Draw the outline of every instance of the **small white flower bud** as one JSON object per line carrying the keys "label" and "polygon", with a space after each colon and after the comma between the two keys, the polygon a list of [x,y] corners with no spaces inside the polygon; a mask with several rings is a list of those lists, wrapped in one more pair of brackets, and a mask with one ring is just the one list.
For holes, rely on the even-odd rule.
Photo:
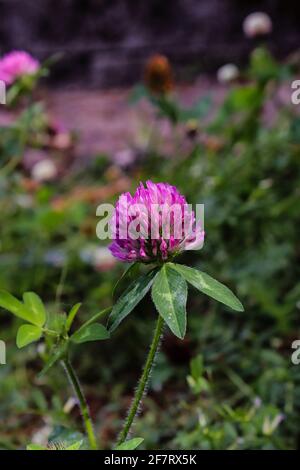
{"label": "small white flower bud", "polygon": [[266,13],[260,12],[256,12],[251,14],[246,17],[243,23],[243,29],[244,33],[247,37],[251,38],[262,35],[266,35],[272,32],[272,22],[270,17]]}
{"label": "small white flower bud", "polygon": [[55,165],[52,160],[48,159],[45,159],[35,164],[32,169],[32,178],[35,180],[40,182],[53,180],[57,175],[57,169]]}
{"label": "small white flower bud", "polygon": [[234,64],[228,64],[224,65],[218,69],[217,74],[217,78],[220,84],[221,83],[230,83],[236,80],[239,76],[239,71],[238,67]]}

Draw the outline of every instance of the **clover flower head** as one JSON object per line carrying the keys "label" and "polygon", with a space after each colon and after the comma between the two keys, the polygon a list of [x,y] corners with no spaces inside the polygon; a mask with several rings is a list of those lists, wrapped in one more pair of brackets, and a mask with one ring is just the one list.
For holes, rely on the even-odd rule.
{"label": "clover flower head", "polygon": [[140,261],[145,263],[154,262],[163,262],[173,259],[176,255],[185,250],[197,249],[202,246],[204,239],[204,232],[201,223],[196,220],[195,213],[187,203],[185,197],[179,192],[177,188],[167,183],[154,183],[148,180],[145,185],[141,182],[133,196],[128,192],[120,196],[115,208],[111,223],[113,241],[109,247],[112,254],[121,261],[128,262]]}
{"label": "clover flower head", "polygon": [[248,15],[245,19],[243,23],[243,29],[246,36],[250,38],[253,38],[258,36],[270,34],[272,31],[272,22],[270,17],[266,13],[262,12],[255,12]]}
{"label": "clover flower head", "polygon": [[31,75],[37,72],[40,67],[40,63],[35,59],[31,55],[24,51],[13,51],[3,56],[0,60],[0,80],[4,81],[8,85],[12,84],[20,77],[26,75]]}

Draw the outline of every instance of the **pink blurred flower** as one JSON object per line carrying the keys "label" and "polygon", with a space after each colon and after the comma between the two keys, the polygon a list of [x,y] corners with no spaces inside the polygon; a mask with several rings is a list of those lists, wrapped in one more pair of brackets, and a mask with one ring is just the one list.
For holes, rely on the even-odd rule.
{"label": "pink blurred flower", "polygon": [[111,221],[113,240],[109,247],[112,254],[121,261],[129,262],[140,261],[145,263],[166,261],[172,258],[184,250],[196,249],[202,246],[204,238],[204,231],[196,219],[194,212],[187,203],[185,197],[179,192],[177,188],[166,183],[154,183],[148,180],[145,187],[141,182],[133,197],[129,192],[122,194],[118,201]]}
{"label": "pink blurred flower", "polygon": [[13,51],[3,56],[0,60],[0,80],[2,80],[8,85],[10,85],[18,78],[25,75],[31,75],[37,72],[41,64],[29,54],[24,51]]}

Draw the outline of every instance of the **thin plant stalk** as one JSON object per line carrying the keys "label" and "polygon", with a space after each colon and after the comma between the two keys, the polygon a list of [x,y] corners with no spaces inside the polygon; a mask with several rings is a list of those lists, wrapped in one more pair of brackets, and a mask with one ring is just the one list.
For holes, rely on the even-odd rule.
{"label": "thin plant stalk", "polygon": [[139,410],[140,404],[146,389],[155,358],[158,348],[164,325],[164,320],[159,314],[158,317],[151,345],[141,377],[137,388],[135,394],[132,404],[130,408],[122,430],[118,440],[118,445],[122,444],[126,439],[129,433],[134,420]]}
{"label": "thin plant stalk", "polygon": [[77,397],[83,420],[86,431],[90,445],[92,450],[97,450],[97,443],[95,435],[88,405],[86,399],[84,395],[78,378],[68,358],[62,361],[63,366],[65,369],[71,384],[72,384],[75,393]]}

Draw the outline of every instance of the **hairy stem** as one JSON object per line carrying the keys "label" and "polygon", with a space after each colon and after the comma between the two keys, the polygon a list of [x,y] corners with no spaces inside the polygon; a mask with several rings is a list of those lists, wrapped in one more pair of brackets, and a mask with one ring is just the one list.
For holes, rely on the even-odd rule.
{"label": "hairy stem", "polygon": [[138,410],[145,391],[156,354],[158,348],[164,325],[164,321],[159,314],[158,317],[154,333],[152,342],[150,348],[143,371],[131,406],[126,420],[122,431],[119,437],[118,444],[119,445],[125,441],[127,437]]}
{"label": "hairy stem", "polygon": [[86,431],[89,441],[91,449],[96,450],[97,448],[97,444],[93,428],[93,426],[88,406],[87,402],[84,395],[78,378],[68,358],[62,361],[62,362],[72,386],[78,399],[79,405],[83,419]]}

